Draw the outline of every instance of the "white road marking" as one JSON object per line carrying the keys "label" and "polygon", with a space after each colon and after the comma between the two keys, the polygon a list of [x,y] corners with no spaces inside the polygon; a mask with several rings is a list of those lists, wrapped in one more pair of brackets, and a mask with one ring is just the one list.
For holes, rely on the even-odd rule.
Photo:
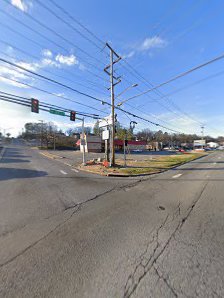
{"label": "white road marking", "polygon": [[65,175],[67,175],[67,173],[65,171],[61,170],[60,171],[61,173]]}
{"label": "white road marking", "polygon": [[215,165],[218,163],[216,162],[212,163]]}
{"label": "white road marking", "polygon": [[66,165],[71,167],[72,165],[68,163],[63,163]]}
{"label": "white road marking", "polygon": [[76,169],[71,169],[71,170],[76,172],[76,173],[80,172]]}
{"label": "white road marking", "polygon": [[173,178],[178,178],[183,175],[181,174],[177,174],[172,177]]}

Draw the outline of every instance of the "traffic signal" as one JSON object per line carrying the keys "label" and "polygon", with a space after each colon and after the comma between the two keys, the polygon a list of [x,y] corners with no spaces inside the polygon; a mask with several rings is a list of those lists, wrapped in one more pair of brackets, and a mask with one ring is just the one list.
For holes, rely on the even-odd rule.
{"label": "traffic signal", "polygon": [[117,115],[116,112],[114,116],[115,116],[114,119],[115,124],[117,121]]}
{"label": "traffic signal", "polygon": [[35,113],[39,113],[39,100],[32,98],[31,99],[31,112]]}
{"label": "traffic signal", "polygon": [[76,112],[75,111],[71,111],[70,114],[70,119],[71,121],[75,121],[76,119]]}

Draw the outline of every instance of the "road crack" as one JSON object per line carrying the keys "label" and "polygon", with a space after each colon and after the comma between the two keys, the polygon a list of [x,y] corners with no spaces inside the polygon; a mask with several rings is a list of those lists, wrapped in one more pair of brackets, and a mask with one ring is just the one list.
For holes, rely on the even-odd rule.
{"label": "road crack", "polygon": [[[162,247],[159,243],[159,233],[162,228],[166,225],[170,216],[172,216],[172,222],[178,214],[180,217],[180,203],[177,207],[173,214],[167,216],[160,226],[156,230],[151,241],[148,243],[147,247],[144,251],[138,258],[137,264],[132,273],[128,277],[124,288],[124,292],[123,297],[128,298],[134,294],[140,283],[144,278],[149,271],[153,268],[155,269],[155,265],[157,261],[162,255],[168,246],[171,241],[175,236],[178,230],[180,230],[191,214],[196,205],[197,204],[206,188],[208,181],[207,181],[198,195],[191,206],[188,208],[186,213],[184,217],[179,219],[176,227],[173,232]],[[155,246],[152,252],[148,258],[146,255],[150,246],[155,241]],[[144,268],[140,274],[140,268]],[[174,290],[173,294],[175,294],[177,298],[177,294]],[[142,262],[143,258],[146,259],[144,263]],[[158,277],[163,278],[158,273]],[[167,285],[167,280],[163,280]]]}

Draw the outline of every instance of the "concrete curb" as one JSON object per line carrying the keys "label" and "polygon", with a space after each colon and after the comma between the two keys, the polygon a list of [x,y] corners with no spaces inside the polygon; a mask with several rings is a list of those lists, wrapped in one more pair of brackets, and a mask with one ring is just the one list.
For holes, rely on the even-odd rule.
{"label": "concrete curb", "polygon": [[188,163],[199,159],[209,155],[205,155],[196,158],[190,161],[183,162],[173,166],[166,169],[162,169],[156,172],[147,173],[137,174],[130,174],[110,173],[106,174],[98,173],[95,172],[90,170],[86,170],[82,168],[79,168],[80,170],[84,172],[88,172],[94,174],[102,176],[111,177],[130,177],[140,177],[147,176],[164,173],[165,172],[169,170],[171,170]]}
{"label": "concrete curb", "polygon": [[46,157],[53,159],[63,159],[64,157],[49,153],[50,152],[40,152],[38,153]]}

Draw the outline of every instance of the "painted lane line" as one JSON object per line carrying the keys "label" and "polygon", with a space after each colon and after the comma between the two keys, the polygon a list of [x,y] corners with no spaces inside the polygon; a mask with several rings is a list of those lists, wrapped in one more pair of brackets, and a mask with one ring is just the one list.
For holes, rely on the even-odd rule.
{"label": "painted lane line", "polygon": [[216,165],[217,163],[218,162],[214,162],[213,165]]}
{"label": "painted lane line", "polygon": [[65,175],[67,175],[67,173],[65,171],[61,170],[60,171],[61,173]]}
{"label": "painted lane line", "polygon": [[66,165],[71,167],[72,165],[68,163],[63,163]]}
{"label": "painted lane line", "polygon": [[178,178],[183,175],[181,174],[177,174],[172,177],[173,178]]}
{"label": "painted lane line", "polygon": [[70,169],[73,171],[77,173],[80,172],[76,169]]}

